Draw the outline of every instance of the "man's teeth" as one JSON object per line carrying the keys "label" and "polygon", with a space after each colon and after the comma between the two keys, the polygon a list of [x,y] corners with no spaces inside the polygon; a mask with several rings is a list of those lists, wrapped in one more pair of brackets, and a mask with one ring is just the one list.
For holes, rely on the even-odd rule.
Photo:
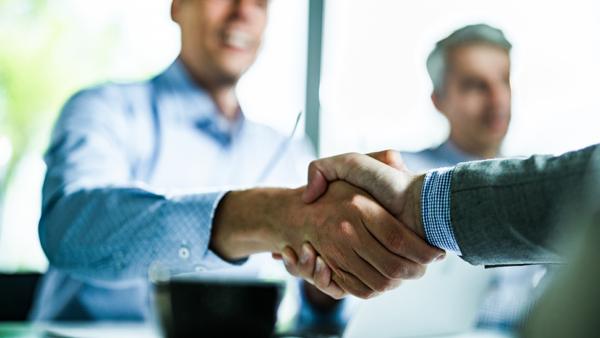
{"label": "man's teeth", "polygon": [[248,48],[252,45],[253,41],[252,35],[242,31],[231,31],[225,34],[225,39],[226,43],[231,46],[235,48],[244,49]]}

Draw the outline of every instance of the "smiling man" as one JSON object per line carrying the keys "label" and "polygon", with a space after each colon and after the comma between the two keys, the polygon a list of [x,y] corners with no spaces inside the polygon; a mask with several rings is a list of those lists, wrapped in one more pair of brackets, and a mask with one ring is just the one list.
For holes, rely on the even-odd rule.
{"label": "smiling man", "polygon": [[[43,209],[39,225],[40,241],[51,264],[39,293],[33,317],[48,320],[145,320],[151,318],[148,285],[148,268],[154,262],[161,262],[173,273],[196,273],[224,277],[255,277],[261,262],[260,252],[280,253],[287,244],[299,252],[304,242],[310,241],[339,273],[335,277],[344,291],[366,298],[399,285],[402,280],[421,277],[428,263],[445,253],[431,246],[405,227],[363,191],[345,183],[335,184],[318,203],[307,205],[300,201],[303,189],[269,188],[242,189],[258,184],[276,187],[300,186],[306,182],[306,170],[313,157],[310,145],[305,142],[293,142],[279,160],[266,181],[257,182],[275,153],[288,140],[270,128],[246,120],[235,97],[235,85],[256,57],[267,20],[268,0],[172,0],[171,17],[181,28],[182,47],[180,56],[165,72],[147,82],[124,85],[109,84],[79,92],[66,104],[56,125],[45,160],[48,168],[43,190]],[[305,283],[301,319],[305,325],[342,322],[342,308],[337,301]],[[402,238],[402,243],[379,241],[372,233],[385,238]]]}
{"label": "smiling man", "polygon": [[[434,89],[431,98],[436,108],[448,119],[450,126],[450,136],[441,146],[415,153],[402,152],[402,157],[405,164],[413,173],[423,173],[433,169],[444,167],[452,167],[462,162],[499,158],[500,146],[508,130],[511,116],[510,53],[512,45],[505,37],[502,31],[484,24],[479,24],[462,27],[438,43],[427,59],[427,69],[432,80]],[[483,328],[511,330],[517,326],[533,298],[536,276],[544,275],[545,269],[542,265],[521,267],[499,268],[495,270],[495,276],[481,310],[478,325]]]}
{"label": "smiling man", "polygon": [[505,38],[501,31],[484,24],[463,27],[437,43],[427,60],[427,68],[434,87],[431,98],[436,108],[447,118],[450,125],[450,137],[441,146],[416,153],[402,152],[403,159],[412,172],[423,172],[433,168],[455,165],[459,162],[494,158],[498,156],[501,144],[508,130],[511,117],[510,52],[512,46]]}

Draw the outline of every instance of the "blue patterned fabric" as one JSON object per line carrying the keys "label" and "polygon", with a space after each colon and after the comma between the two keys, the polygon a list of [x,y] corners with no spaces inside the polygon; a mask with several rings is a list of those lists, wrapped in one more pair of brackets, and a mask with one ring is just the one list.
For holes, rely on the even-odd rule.
{"label": "blue patterned fabric", "polygon": [[[39,226],[41,244],[50,262],[50,266],[34,306],[33,319],[98,320],[146,320],[151,318],[148,284],[148,268],[152,262],[161,262],[169,268],[172,274],[191,273],[222,277],[255,278],[258,274],[261,260],[271,255],[253,255],[246,264],[225,262],[208,248],[214,212],[222,196],[228,191],[253,186],[274,153],[287,138],[265,126],[251,122],[240,113],[238,120],[230,121],[223,117],[211,97],[194,83],[178,60],[177,61],[162,74],[147,82],[124,85],[109,84],[79,92],[66,104],[56,125],[45,160],[48,168],[43,190],[43,208]],[[294,141],[263,184],[267,186],[297,187],[306,183],[306,169],[314,157],[311,145],[304,141]]]}
{"label": "blue patterned fabric", "polygon": [[452,172],[452,168],[440,168],[442,169],[432,170],[426,174],[422,188],[421,202],[422,218],[424,228],[427,239],[430,244],[459,255],[461,254],[452,229],[450,215],[450,188]]}

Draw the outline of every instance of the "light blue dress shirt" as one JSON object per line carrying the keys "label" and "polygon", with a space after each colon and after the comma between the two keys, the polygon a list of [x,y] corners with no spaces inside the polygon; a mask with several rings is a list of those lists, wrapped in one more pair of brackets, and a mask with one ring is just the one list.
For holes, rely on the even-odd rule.
{"label": "light blue dress shirt", "polygon": [[[456,241],[452,228],[450,214],[450,191],[452,172],[453,167],[458,163],[477,160],[481,159],[467,153],[462,150],[449,139],[438,147],[416,153],[402,152],[402,157],[409,170],[415,173],[427,172],[422,189],[422,218],[427,240],[433,245],[460,255],[461,251]],[[543,266],[517,266],[499,268],[495,269],[495,274],[479,314],[478,327],[488,329],[497,329],[503,331],[512,331],[518,327],[533,301],[535,295],[534,288],[547,269]]]}
{"label": "light blue dress shirt", "polygon": [[[152,317],[149,302],[148,266],[153,262],[162,262],[173,273],[197,273],[250,278],[257,275],[257,268],[265,255],[253,255],[246,264],[225,262],[208,248],[214,212],[221,198],[227,191],[254,186],[272,156],[287,139],[270,128],[247,120],[240,111],[238,120],[231,122],[224,118],[209,95],[194,84],[181,63],[177,60],[162,74],[146,82],[123,85],[109,84],[80,92],[67,102],[56,125],[45,160],[48,168],[43,190],[43,206],[39,229],[41,243],[51,265],[38,294],[32,315],[35,319],[58,320],[146,320]],[[314,157],[311,145],[304,140],[292,142],[266,180],[260,184],[265,186],[296,187],[305,184],[308,164]]]}

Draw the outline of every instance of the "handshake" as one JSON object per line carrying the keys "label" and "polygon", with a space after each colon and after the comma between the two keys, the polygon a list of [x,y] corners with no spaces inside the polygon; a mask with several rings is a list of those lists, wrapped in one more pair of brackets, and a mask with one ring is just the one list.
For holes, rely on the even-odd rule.
{"label": "handshake", "polygon": [[273,253],[274,259],[282,259],[289,273],[302,278],[333,298],[340,299],[350,294],[366,299],[396,288],[406,279],[417,279],[423,276],[429,263],[443,260],[446,252],[427,243],[421,216],[421,191],[424,175],[413,175],[407,170],[398,152],[389,150],[366,155],[356,154],[345,154],[312,162],[309,168],[309,181],[302,194],[302,201],[306,204],[302,213],[288,216],[295,218],[298,222],[289,222],[298,225],[281,233],[282,243],[288,244],[281,248],[281,253]]}
{"label": "handshake", "polygon": [[367,155],[347,154],[315,161],[309,166],[309,184],[299,189],[255,189],[229,192],[219,204],[214,218],[211,249],[224,258],[232,260],[257,252],[272,252],[275,259],[282,259],[291,275],[302,277],[318,289],[338,300],[350,294],[366,299],[397,287],[406,279],[417,279],[424,275],[427,264],[445,259],[446,252],[427,243],[421,217],[421,191],[424,175],[413,175],[406,169],[398,152],[390,150]]}
{"label": "handshake", "polygon": [[302,277],[326,294],[338,300],[350,294],[366,299],[397,287],[406,279],[416,279],[424,276],[427,264],[445,259],[446,252],[427,243],[421,216],[421,190],[425,175],[413,175],[406,169],[398,152],[389,150],[366,155],[345,154],[312,162],[309,168],[309,182],[307,186],[296,189],[263,188],[229,192],[220,202],[214,216],[210,248],[224,259],[235,260],[259,252],[272,252],[275,259],[282,259],[291,275]]}

